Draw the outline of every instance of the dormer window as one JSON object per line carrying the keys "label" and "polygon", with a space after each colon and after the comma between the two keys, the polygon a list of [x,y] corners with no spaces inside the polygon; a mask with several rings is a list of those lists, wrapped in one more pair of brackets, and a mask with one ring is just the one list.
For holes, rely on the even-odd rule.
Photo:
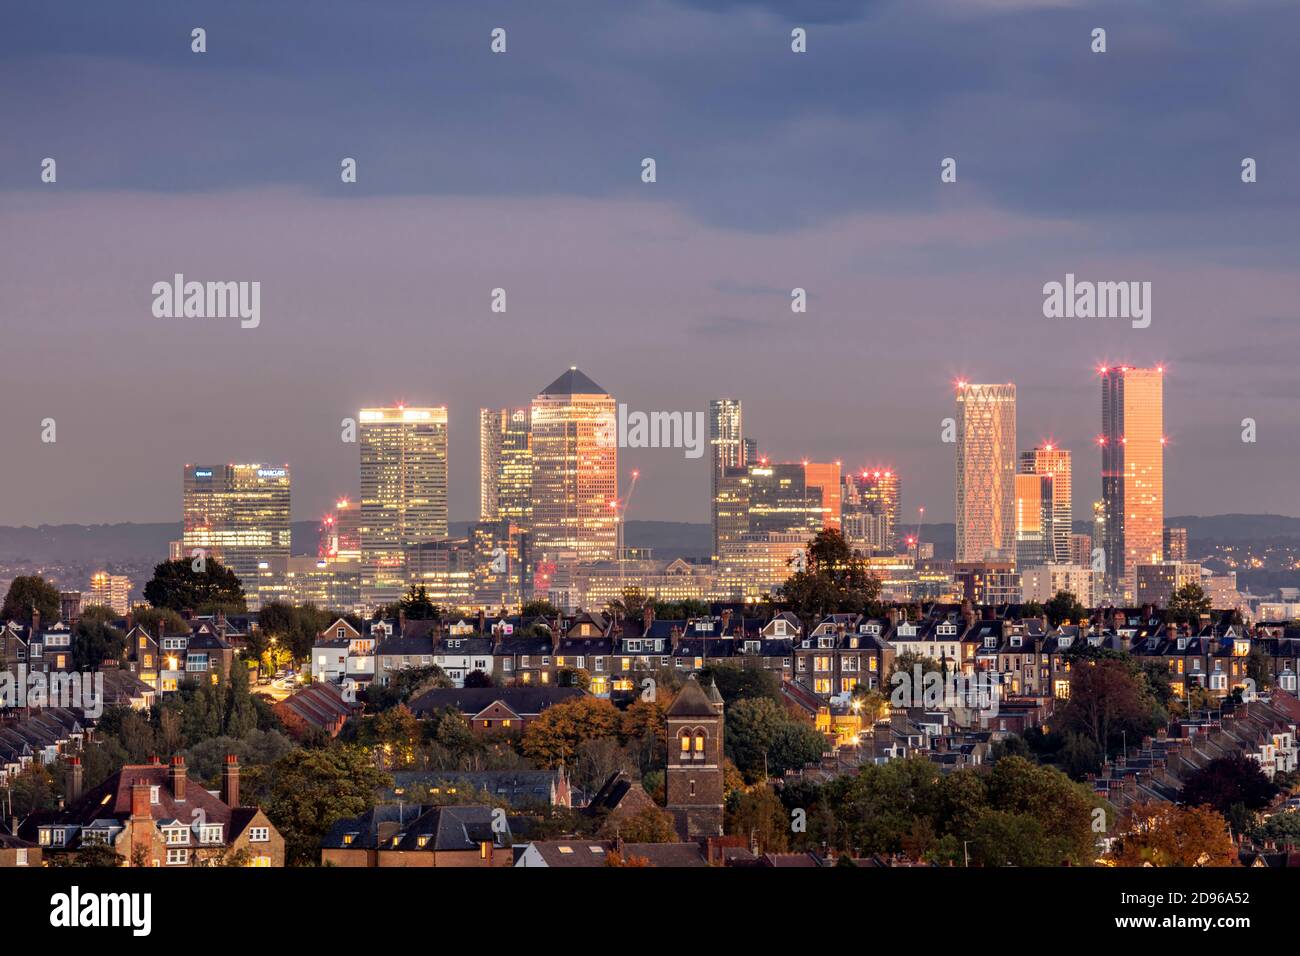
{"label": "dormer window", "polygon": [[787,636],[787,623],[783,620],[778,620],[774,622],[774,635],[782,637]]}
{"label": "dormer window", "polygon": [[1187,646],[1187,637],[1179,637],[1177,640],[1177,648],[1180,650],[1185,650]]}
{"label": "dormer window", "polygon": [[1058,647],[1062,649],[1069,648],[1072,644],[1072,637],[1068,636],[1062,636],[1058,638]]}
{"label": "dormer window", "polygon": [[1010,637],[1010,646],[1014,648],[1019,648],[1022,644],[1022,639],[1019,635],[1015,635]]}
{"label": "dormer window", "polygon": [[942,636],[951,636],[956,634],[957,630],[956,626],[950,623],[939,624],[937,628],[937,633]]}
{"label": "dormer window", "polygon": [[984,643],[984,648],[995,648],[997,645],[997,641],[996,636],[985,636]]}

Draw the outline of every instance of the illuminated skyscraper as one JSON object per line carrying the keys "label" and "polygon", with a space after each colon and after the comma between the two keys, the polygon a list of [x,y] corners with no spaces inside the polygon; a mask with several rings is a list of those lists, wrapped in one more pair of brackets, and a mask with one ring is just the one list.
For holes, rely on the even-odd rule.
{"label": "illuminated skyscraper", "polygon": [[398,601],[406,587],[405,555],[407,547],[448,537],[447,474],[447,407],[412,407],[400,406],[361,409],[359,437],[361,501],[359,534],[362,556],[362,603],[371,606]]}
{"label": "illuminated skyscraper", "polygon": [[899,475],[891,469],[865,469],[857,474],[845,474],[843,481],[843,509],[846,520],[850,513],[861,514],[884,520],[867,523],[876,533],[870,536],[875,547],[884,550],[892,549],[895,543],[900,504],[901,489]]}
{"label": "illuminated skyscraper", "polygon": [[739,399],[717,399],[710,402],[709,418],[711,462],[711,484],[710,488],[713,544],[713,556],[716,561],[719,554],[719,496],[723,477],[728,469],[738,469],[746,464],[745,452],[746,446],[742,429],[742,407]]}
{"label": "illuminated skyscraper", "polygon": [[335,511],[326,515],[321,524],[317,557],[332,563],[360,562],[361,556],[360,533],[361,520],[359,503],[343,497],[336,502]]}
{"label": "illuminated skyscraper", "polygon": [[530,412],[527,408],[510,409],[480,409],[480,521],[508,520],[527,528],[532,516],[532,462]]}
{"label": "illuminated skyscraper", "polygon": [[1072,493],[1072,457],[1070,451],[1051,444],[1046,444],[1020,453],[1020,473],[1025,474],[1050,476],[1052,480],[1051,518],[1052,524],[1052,545],[1046,557],[1047,561],[1055,563],[1070,563],[1070,540],[1073,530]]}
{"label": "illuminated skyscraper", "polygon": [[[819,486],[808,487],[806,465],[795,463],[774,464],[760,462],[748,466],[749,480],[749,533],[803,533],[809,539],[825,525],[823,498]],[[835,484],[838,490],[838,474]]]}
{"label": "illuminated skyscraper", "polygon": [[1166,561],[1183,562],[1188,561],[1188,536],[1186,527],[1165,527],[1164,532],[1164,557]]}
{"label": "illuminated skyscraper", "polygon": [[1052,559],[1053,539],[1053,499],[1054,481],[1052,476],[1044,474],[1020,473],[1014,477],[1015,500],[1016,562],[1019,568],[1038,567],[1047,563]]}
{"label": "illuminated skyscraper", "polygon": [[274,466],[254,463],[207,466],[186,465],[184,469],[183,504],[183,554],[189,558],[197,548],[232,570],[251,591],[257,576],[259,562],[288,557],[290,552],[290,471],[287,465]]}
{"label": "illuminated skyscraper", "polygon": [[804,462],[804,483],[811,507],[815,508],[820,515],[819,528],[840,530],[842,509],[841,462],[822,463]]}
{"label": "illuminated skyscraper", "polygon": [[614,560],[617,546],[616,507],[618,497],[616,407],[613,397],[576,368],[569,369],[532,401],[531,422],[533,470],[532,491],[533,510],[532,527],[534,547],[539,554],[572,551],[581,562]]}
{"label": "illuminated skyscraper", "polygon": [[1136,566],[1160,562],[1163,557],[1163,456],[1165,439],[1163,421],[1163,367],[1143,368],[1122,366],[1101,368],[1102,426],[1101,436],[1103,500],[1105,504],[1105,536],[1106,586],[1111,595],[1132,602],[1136,593]]}
{"label": "illuminated skyscraper", "polygon": [[956,532],[956,561],[961,562],[1008,561],[1013,560],[1015,547],[1014,482],[1016,462],[1016,390],[1013,384],[987,385],[959,382],[957,387]]}

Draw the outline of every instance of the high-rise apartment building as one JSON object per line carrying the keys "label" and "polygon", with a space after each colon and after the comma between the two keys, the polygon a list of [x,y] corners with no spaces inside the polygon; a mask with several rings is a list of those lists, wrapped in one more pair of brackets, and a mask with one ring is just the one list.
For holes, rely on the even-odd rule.
{"label": "high-rise apartment building", "polygon": [[739,399],[717,399],[710,402],[709,419],[711,463],[711,482],[712,554],[715,561],[719,554],[719,512],[721,485],[728,469],[741,469],[746,463],[746,443],[743,436],[742,407]]}
{"label": "high-rise apartment building", "polygon": [[1163,537],[1165,561],[1185,562],[1188,560],[1188,533],[1186,528],[1180,527],[1165,527]]}
{"label": "high-rise apartment building", "polygon": [[961,562],[1012,561],[1015,549],[1014,482],[1016,463],[1016,390],[1014,384],[988,385],[959,382],[957,387],[956,532],[956,561]]}
{"label": "high-rise apartment building", "polygon": [[1118,366],[1101,368],[1102,404],[1102,431],[1098,440],[1101,447],[1105,534],[1106,586],[1111,595],[1129,602],[1136,596],[1135,568],[1140,564],[1155,564],[1163,559],[1163,462],[1165,438],[1163,422],[1163,367],[1141,368]]}
{"label": "high-rise apartment building", "polygon": [[359,562],[361,558],[360,533],[360,504],[347,498],[341,498],[336,503],[335,510],[324,517],[320,525],[317,557],[330,563]]}
{"label": "high-rise apartment building", "polygon": [[573,367],[544,389],[533,401],[531,407],[533,515],[532,526],[534,548],[538,554],[573,550],[580,562],[614,560],[617,547],[617,504],[618,500],[616,402],[604,389]]}
{"label": "high-rise apartment building", "polygon": [[1072,455],[1070,451],[1049,443],[1020,453],[1020,473],[1025,474],[1050,476],[1052,483],[1052,499],[1050,503],[1051,521],[1051,545],[1047,559],[1050,563],[1070,563],[1070,539],[1073,529]]}
{"label": "high-rise apartment building", "polygon": [[92,574],[88,590],[82,595],[82,607],[101,606],[110,608],[119,615],[126,615],[130,610],[130,594],[132,587],[132,582],[128,576],[110,574],[106,570]]}
{"label": "high-rise apartment building", "polygon": [[480,409],[480,521],[507,520],[526,528],[532,516],[532,457],[530,411],[526,408]]}
{"label": "high-rise apartment building", "polygon": [[398,406],[361,409],[359,423],[361,507],[359,532],[362,562],[362,602],[369,607],[399,600],[407,585],[406,552],[409,547],[446,538],[448,533],[447,481],[448,461],[447,408]]}
{"label": "high-rise apartment building", "polygon": [[229,568],[250,588],[258,573],[259,563],[275,558],[288,557],[290,552],[290,470],[288,466],[251,463],[207,466],[185,465],[183,484],[183,553],[188,558],[197,549]]}

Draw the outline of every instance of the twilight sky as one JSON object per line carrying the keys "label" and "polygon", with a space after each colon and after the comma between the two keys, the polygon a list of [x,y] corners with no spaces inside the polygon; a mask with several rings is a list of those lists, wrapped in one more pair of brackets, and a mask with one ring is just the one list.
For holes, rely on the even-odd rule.
{"label": "twilight sky", "polygon": [[[902,474],[905,513],[952,519],[954,448],[939,441],[956,379],[1018,384],[1020,447],[1051,437],[1075,452],[1076,517],[1099,492],[1097,363],[1166,364],[1166,513],[1300,512],[1300,186],[1296,178],[1299,7],[1279,0],[1072,3],[1067,0],[549,1],[89,2],[10,5],[0,23],[0,448],[0,524],[178,520],[184,462],[265,461],[292,465],[294,518],[315,518],[339,494],[356,494],[357,446],[340,442],[340,420],[368,403],[449,405],[452,519],[474,518],[477,505],[477,408],[522,403],[574,364],[635,410],[705,410],[711,397],[743,398],[747,432],[770,457],[895,466]],[[658,449],[621,454],[622,470],[642,469],[631,519],[708,520],[707,460]],[[1044,319],[1042,285],[1065,278],[1152,282],[1152,326],[1134,330],[1125,319]],[[260,281],[261,322],[153,317],[151,286],[179,271],[191,279]],[[790,53],[791,27],[808,28],[808,54]],[[358,159],[359,183],[340,183],[341,158]],[[809,313],[791,314],[792,287],[808,289]],[[508,53],[489,52],[489,31],[507,29]],[[194,26],[207,28],[208,53],[189,52]],[[42,158],[57,159],[57,184],[39,182]],[[489,311],[492,288],[508,290],[508,313]],[[1106,28],[1108,53],[1089,52],[1092,28]],[[957,159],[958,182],[940,184],[942,158]],[[1240,182],[1244,156],[1258,160],[1258,183]],[[644,156],[658,161],[658,183],[640,182]],[[1258,443],[1240,441],[1244,417],[1258,421]],[[41,443],[42,419],[57,420],[57,443]]]}

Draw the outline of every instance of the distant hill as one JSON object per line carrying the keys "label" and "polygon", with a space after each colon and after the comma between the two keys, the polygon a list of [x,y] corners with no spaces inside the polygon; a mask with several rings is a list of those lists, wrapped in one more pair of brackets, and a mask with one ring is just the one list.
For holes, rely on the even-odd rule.
{"label": "distant hill", "polygon": [[[32,562],[36,563],[129,561],[156,562],[166,558],[169,542],[181,536],[180,522],[93,524],[89,525],[66,524],[31,527],[0,527],[0,563]],[[1300,518],[1279,515],[1237,514],[1209,516],[1177,516],[1166,519],[1169,526],[1187,527],[1190,542],[1227,541],[1257,541],[1281,538],[1300,538]],[[626,525],[626,545],[652,549],[658,558],[705,558],[711,551],[711,527],[704,523],[631,520]],[[953,523],[934,523],[921,526],[921,540],[935,543],[936,557],[943,559],[953,557],[955,531]],[[292,523],[292,549],[295,554],[314,554],[317,546],[318,524],[313,520]],[[451,522],[450,531],[453,536],[464,536],[470,521]],[[1076,530],[1088,532],[1091,525],[1076,521]]]}

